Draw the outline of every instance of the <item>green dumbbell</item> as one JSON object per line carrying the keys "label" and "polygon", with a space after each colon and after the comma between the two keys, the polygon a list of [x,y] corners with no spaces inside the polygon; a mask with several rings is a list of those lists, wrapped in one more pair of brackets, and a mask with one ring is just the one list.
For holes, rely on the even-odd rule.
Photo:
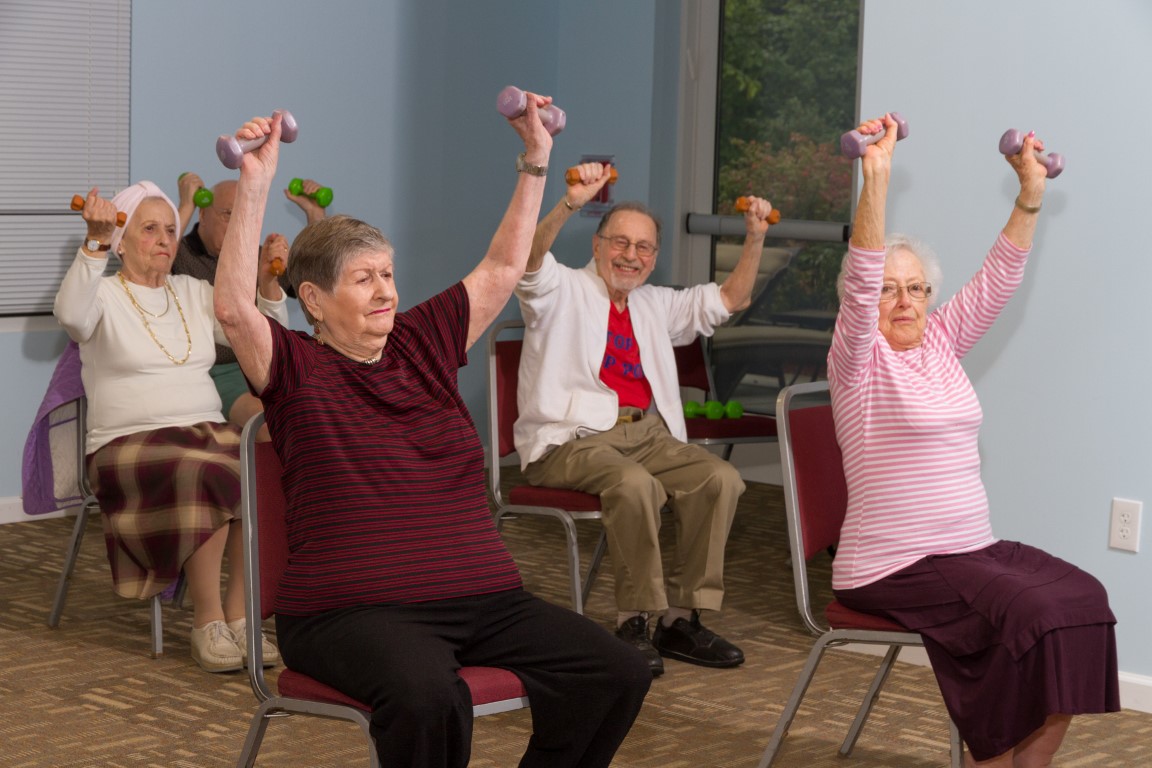
{"label": "green dumbbell", "polygon": [[724,407],[726,417],[732,419],[738,419],[742,417],[744,413],[744,409],[741,403],[734,400],[729,400]]}
{"label": "green dumbbell", "polygon": [[697,401],[691,400],[684,402],[683,407],[684,413],[687,418],[695,418],[704,415],[704,406]]}
{"label": "green dumbbell", "polygon": [[[211,190],[201,187],[193,194],[193,202],[196,208],[205,208],[211,205],[214,200],[214,196]],[[183,172],[178,177],[178,181],[184,177],[189,172]]]}
{"label": "green dumbbell", "polygon": [[717,420],[723,418],[725,414],[725,409],[724,404],[719,401],[709,400],[704,404],[704,415],[709,419]]}
{"label": "green dumbbell", "polygon": [[[327,187],[320,187],[315,192],[308,195],[307,196],[312,198],[320,207],[325,208],[329,206],[333,199],[333,192],[331,188]],[[293,178],[289,183],[288,190],[293,195],[303,195],[303,180],[299,178]]]}

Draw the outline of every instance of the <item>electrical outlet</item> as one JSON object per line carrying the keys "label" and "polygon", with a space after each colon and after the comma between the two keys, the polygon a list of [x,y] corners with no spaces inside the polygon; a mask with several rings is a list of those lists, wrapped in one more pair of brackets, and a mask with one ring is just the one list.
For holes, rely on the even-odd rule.
{"label": "electrical outlet", "polygon": [[1139,552],[1139,543],[1142,502],[1133,500],[1113,498],[1111,508],[1109,538],[1109,548],[1133,552]]}

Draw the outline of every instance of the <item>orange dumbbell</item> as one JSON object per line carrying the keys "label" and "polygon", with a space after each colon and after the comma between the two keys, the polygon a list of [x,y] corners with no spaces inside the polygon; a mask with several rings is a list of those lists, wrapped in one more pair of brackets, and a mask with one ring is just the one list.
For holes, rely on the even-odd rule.
{"label": "orange dumbbell", "polygon": [[[739,212],[745,212],[750,209],[751,202],[749,197],[741,196],[735,202],[735,209]],[[779,209],[773,208],[770,212],[767,219],[769,224],[774,225],[780,221],[781,215]]]}
{"label": "orange dumbbell", "polygon": [[[565,174],[565,180],[569,186],[577,184],[581,181],[578,169],[576,167],[568,168]],[[613,184],[617,183],[618,177],[618,171],[613,165],[610,169],[608,184]]]}
{"label": "orange dumbbell", "polygon": [[[70,206],[71,210],[80,211],[83,209],[85,202],[85,198],[79,195],[74,195],[71,201]],[[119,211],[116,218],[116,227],[123,227],[126,221],[126,213]]]}
{"label": "orange dumbbell", "polygon": [[278,277],[281,276],[285,273],[285,268],[283,260],[278,257],[274,257],[270,263],[268,269],[271,275]]}

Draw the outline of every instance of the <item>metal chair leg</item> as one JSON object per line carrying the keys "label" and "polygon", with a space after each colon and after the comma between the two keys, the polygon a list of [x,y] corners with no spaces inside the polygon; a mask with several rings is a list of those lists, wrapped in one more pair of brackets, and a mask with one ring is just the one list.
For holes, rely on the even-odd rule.
{"label": "metal chair leg", "polygon": [[152,647],[151,652],[152,658],[158,658],[163,655],[162,601],[160,595],[156,595],[151,598],[150,603],[151,643]]}
{"label": "metal chair leg", "polygon": [[889,647],[877,671],[852,724],[840,749],[840,754],[845,757],[850,754],[884,685],[899,654],[901,646],[895,645]]}
{"label": "metal chair leg", "polygon": [[48,619],[47,625],[52,628],[58,627],[66,600],[70,584],[85,532],[89,515],[89,505],[86,503],[81,506],[76,518],[66,553],[61,575],[58,583],[54,600]]}
{"label": "metal chair leg", "polygon": [[814,645],[803,668],[786,705],[773,731],[768,745],[757,768],[769,768],[772,764],[786,735],[810,684],[825,651],[830,645],[821,637]]}
{"label": "metal chair leg", "polygon": [[603,558],[607,551],[607,542],[606,529],[602,529],[590,563],[589,568],[584,581],[582,596],[584,604],[586,603],[597,576],[602,563]]}

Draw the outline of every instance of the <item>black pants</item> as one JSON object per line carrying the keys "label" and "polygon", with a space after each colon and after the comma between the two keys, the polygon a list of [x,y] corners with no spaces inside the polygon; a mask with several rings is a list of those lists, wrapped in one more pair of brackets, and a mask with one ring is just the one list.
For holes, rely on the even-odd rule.
{"label": "black pants", "polygon": [[278,642],[285,664],[371,706],[371,730],[382,764],[432,768],[466,768],[470,757],[473,715],[469,689],[456,673],[460,666],[489,666],[509,669],[523,681],[531,704],[533,731],[520,768],[606,768],[639,712],[652,675],[642,654],[588,619],[519,590],[488,595],[414,604],[346,608],[306,617],[277,615]]}

